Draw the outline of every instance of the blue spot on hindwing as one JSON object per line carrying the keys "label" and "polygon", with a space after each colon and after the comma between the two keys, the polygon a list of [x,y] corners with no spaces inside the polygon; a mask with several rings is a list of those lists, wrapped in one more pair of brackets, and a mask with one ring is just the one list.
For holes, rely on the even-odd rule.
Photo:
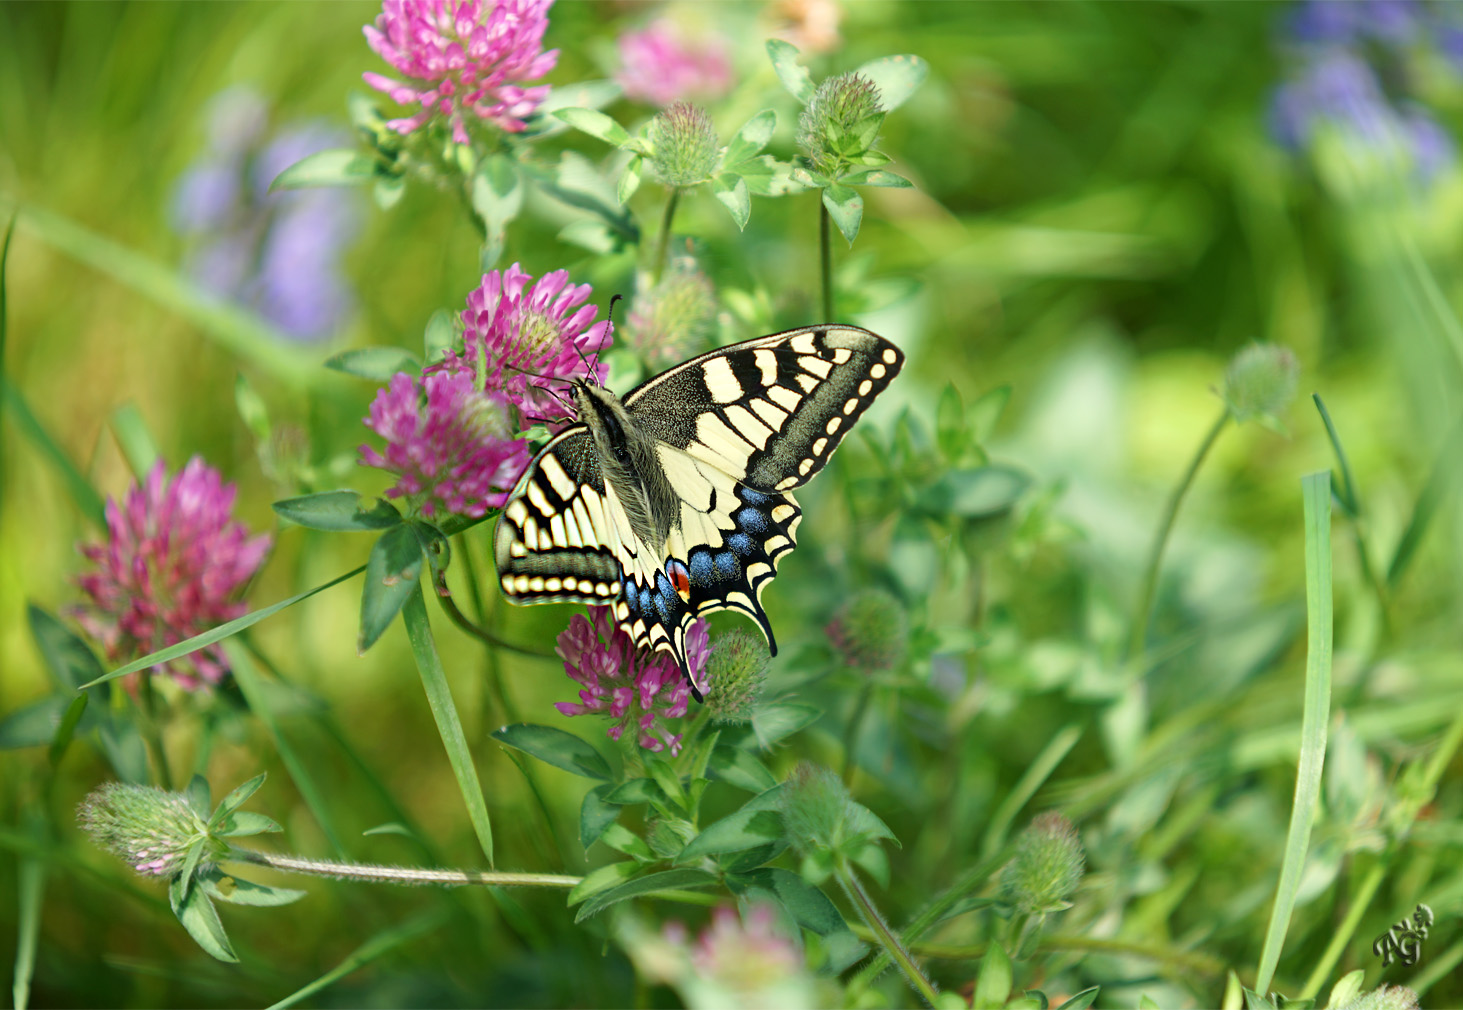
{"label": "blue spot on hindwing", "polygon": [[664,625],[671,625],[674,611],[674,601],[678,602],[679,600],[674,588],[663,572],[656,572],[656,588],[654,596],[654,604]]}
{"label": "blue spot on hindwing", "polygon": [[744,485],[738,487],[736,493],[741,500],[750,506],[765,508],[775,503],[773,497],[762,493]]}
{"label": "blue spot on hindwing", "polygon": [[689,570],[693,585],[703,586],[713,582],[713,559],[710,551],[703,548],[692,552],[689,562]]}
{"label": "blue spot on hindwing", "polygon": [[738,524],[740,528],[759,534],[767,533],[770,521],[769,517],[763,512],[753,507],[749,506],[739,510],[733,517]]}
{"label": "blue spot on hindwing", "polygon": [[722,580],[732,580],[738,578],[741,573],[741,568],[736,556],[730,551],[722,551],[716,555],[713,563],[716,576]]}
{"label": "blue spot on hindwing", "polygon": [[753,542],[751,538],[743,533],[734,533],[726,537],[726,543],[737,555],[742,556],[749,555],[753,550]]}

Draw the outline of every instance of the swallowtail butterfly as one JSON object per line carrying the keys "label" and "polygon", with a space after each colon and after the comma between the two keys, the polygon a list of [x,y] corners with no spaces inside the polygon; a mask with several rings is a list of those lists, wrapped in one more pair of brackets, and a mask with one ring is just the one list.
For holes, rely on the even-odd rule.
{"label": "swallowtail butterfly", "polygon": [[759,595],[793,546],[802,511],[791,494],[822,468],[855,422],[901,369],[904,355],[891,342],[867,330],[826,324],[753,339],[703,354],[646,381],[623,398],[581,379],[571,386],[579,421],[559,431],[534,458],[509,497],[495,533],[495,557],[502,590],[512,603],[572,602],[608,606],[637,646],[672,652],[688,680],[685,631],[700,614],[722,609],[740,610],[756,620],[775,655],[775,639]]}

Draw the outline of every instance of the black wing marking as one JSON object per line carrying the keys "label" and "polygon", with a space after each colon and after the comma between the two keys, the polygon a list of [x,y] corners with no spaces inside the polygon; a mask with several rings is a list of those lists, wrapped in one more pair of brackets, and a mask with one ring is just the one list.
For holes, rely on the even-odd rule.
{"label": "black wing marking", "polygon": [[660,440],[715,465],[755,489],[768,493],[799,488],[825,465],[850,428],[902,367],[904,355],[892,342],[861,328],[829,325],[795,330],[744,342],[701,355],[642,384],[623,399],[637,424]]}
{"label": "black wing marking", "polygon": [[624,570],[613,549],[615,542],[595,445],[586,427],[574,424],[557,434],[530,463],[510,496],[496,529],[494,540],[495,560],[503,592],[512,603],[573,602],[608,605],[620,597]]}

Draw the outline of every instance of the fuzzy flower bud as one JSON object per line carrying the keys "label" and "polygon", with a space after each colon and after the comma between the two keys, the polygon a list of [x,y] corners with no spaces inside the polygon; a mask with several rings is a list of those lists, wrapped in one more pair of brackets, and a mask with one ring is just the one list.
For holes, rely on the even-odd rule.
{"label": "fuzzy flower bud", "polygon": [[627,317],[624,331],[627,342],[653,370],[684,360],[702,348],[711,331],[717,308],[716,292],[710,280],[687,257],[673,263],[660,281],[636,297],[633,307]]}
{"label": "fuzzy flower bud", "polygon": [[797,144],[811,160],[815,169],[832,176],[870,149],[877,134],[879,121],[875,118],[884,112],[879,89],[872,81],[856,73],[846,73],[825,80],[819,85],[800,118]]}
{"label": "fuzzy flower bud", "polygon": [[745,723],[750,721],[764,684],[770,659],[769,648],[762,638],[740,629],[735,629],[715,639],[706,669],[709,685],[704,704],[714,721],[720,723]]}
{"label": "fuzzy flower bud", "polygon": [[[106,784],[89,794],[78,808],[78,821],[97,844],[119,856],[140,875],[173,879],[182,872],[189,848],[200,838],[208,835],[206,824],[183,795],[153,787],[112,782]],[[206,870],[211,863],[207,856],[220,856],[227,850],[224,842],[214,842],[199,868]]]}
{"label": "fuzzy flower bud", "polygon": [[909,633],[907,614],[901,601],[885,590],[873,588],[860,591],[841,607],[825,630],[839,656],[847,666],[867,673],[895,668],[903,662],[907,654]]}
{"label": "fuzzy flower bud", "polygon": [[688,188],[707,181],[715,170],[719,149],[717,134],[709,116],[703,109],[682,100],[671,105],[652,120],[648,129],[648,139],[654,153],[651,159],[654,169],[666,185],[675,188]]}
{"label": "fuzzy flower bud", "polygon": [[1236,422],[1259,418],[1276,418],[1293,399],[1297,389],[1299,366],[1293,354],[1287,349],[1274,344],[1258,343],[1244,348],[1231,361],[1225,373],[1223,396]]}
{"label": "fuzzy flower bud", "polygon": [[1417,993],[1408,987],[1384,985],[1370,992],[1364,993],[1344,1005],[1343,1010],[1418,1010],[1419,1005]]}
{"label": "fuzzy flower bud", "polygon": [[849,811],[854,802],[842,780],[830,769],[804,761],[799,764],[785,783],[782,794],[782,811],[787,833],[795,847],[804,853],[836,847],[842,840]]}
{"label": "fuzzy flower bud", "polygon": [[1083,847],[1071,822],[1059,812],[1050,811],[1037,816],[1017,840],[1015,855],[1002,871],[1000,882],[1002,896],[1024,913],[1043,914],[1067,909],[1083,874],[1085,862]]}

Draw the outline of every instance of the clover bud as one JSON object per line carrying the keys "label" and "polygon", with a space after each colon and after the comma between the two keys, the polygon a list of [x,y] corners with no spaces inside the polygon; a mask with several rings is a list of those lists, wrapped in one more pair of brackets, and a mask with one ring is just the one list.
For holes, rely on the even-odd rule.
{"label": "clover bud", "polygon": [[762,638],[740,629],[735,629],[716,638],[707,665],[709,688],[705,698],[705,706],[714,721],[720,723],[745,723],[750,721],[764,684],[770,659],[769,648]]}
{"label": "clover bud", "polygon": [[626,340],[650,367],[663,367],[684,359],[701,348],[711,332],[717,310],[717,296],[712,283],[688,257],[672,263],[661,280],[637,296],[624,326]]}
{"label": "clover bud", "polygon": [[866,673],[895,668],[907,657],[909,632],[907,615],[903,603],[889,592],[876,588],[859,591],[839,609],[825,630],[836,652],[847,666]]}
{"label": "clover bud", "polygon": [[852,801],[851,795],[841,779],[830,769],[804,761],[800,763],[785,782],[781,797],[784,822],[789,839],[800,852],[810,853],[834,848],[841,842]]}
{"label": "clover bud", "polygon": [[1043,914],[1067,909],[1083,874],[1085,861],[1083,847],[1071,822],[1061,813],[1050,811],[1036,817],[1016,841],[1015,854],[1000,875],[1001,896],[1025,913]]}
{"label": "clover bud", "polygon": [[1419,1005],[1417,992],[1407,987],[1383,985],[1375,990],[1362,994],[1346,1004],[1341,1010],[1418,1010]]}
{"label": "clover bud", "polygon": [[[89,794],[78,808],[78,821],[97,844],[119,856],[141,875],[174,879],[182,873],[190,847],[199,839],[208,836],[208,828],[184,795],[153,787],[119,783],[108,783]],[[227,843],[211,840],[199,869],[206,870],[211,864],[211,857],[221,857],[227,850]]]}
{"label": "clover bud", "polygon": [[879,89],[872,81],[856,73],[847,73],[823,80],[800,117],[796,144],[812,161],[814,168],[825,174],[833,175],[869,150],[877,134],[883,111]]}
{"label": "clover bud", "polygon": [[1276,344],[1256,343],[1241,350],[1231,361],[1225,373],[1223,397],[1235,420],[1240,423],[1252,419],[1277,418],[1295,396],[1298,382],[1299,366],[1292,352]]}
{"label": "clover bud", "polygon": [[671,105],[652,120],[648,129],[648,137],[653,153],[651,159],[654,169],[665,184],[674,188],[688,188],[706,181],[714,172],[719,152],[718,138],[710,117],[704,110],[688,102],[680,101]]}

